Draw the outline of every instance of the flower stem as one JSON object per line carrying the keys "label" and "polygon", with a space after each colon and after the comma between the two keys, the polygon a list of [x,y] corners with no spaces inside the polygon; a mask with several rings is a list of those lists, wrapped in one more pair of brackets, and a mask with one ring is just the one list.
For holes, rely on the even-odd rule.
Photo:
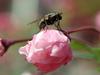
{"label": "flower stem", "polygon": [[26,41],[31,40],[31,38],[27,39],[17,40],[3,39],[1,40],[1,44],[2,44],[4,48],[5,49],[1,50],[0,56],[3,56],[7,51],[9,47],[17,43],[25,42]]}
{"label": "flower stem", "polygon": [[94,27],[90,26],[84,26],[86,27],[82,27],[71,30],[67,31],[68,35],[69,34],[82,31],[88,30],[92,29],[90,30],[95,30],[98,32],[100,32],[96,30]]}
{"label": "flower stem", "polygon": [[26,39],[16,40],[4,39],[2,41],[3,45],[7,48],[8,48],[12,45],[16,44],[17,43],[25,42],[26,41],[31,40],[31,38]]}
{"label": "flower stem", "polygon": [[26,39],[24,39],[18,40],[13,40],[10,42],[10,46],[15,44],[18,43],[24,42],[32,39],[30,38]]}

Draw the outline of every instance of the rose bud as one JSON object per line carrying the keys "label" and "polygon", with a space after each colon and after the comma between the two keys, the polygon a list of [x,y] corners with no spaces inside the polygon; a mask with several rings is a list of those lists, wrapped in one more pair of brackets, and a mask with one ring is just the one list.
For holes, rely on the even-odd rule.
{"label": "rose bud", "polygon": [[41,71],[46,73],[49,72],[53,71],[60,67],[62,65],[69,63],[72,59],[72,52],[70,46],[70,42],[69,38],[65,35],[64,34],[63,32],[56,30],[50,29],[46,29],[48,30],[42,30],[37,34],[34,35],[32,40],[28,42],[29,43],[25,46],[20,48],[19,51],[20,54],[25,55],[28,62],[33,64]]}
{"label": "rose bud", "polygon": [[13,42],[7,39],[4,39],[0,38],[0,57],[4,55],[8,49],[9,47],[12,43]]}
{"label": "rose bud", "polygon": [[2,56],[5,52],[5,48],[2,42],[2,39],[0,37],[0,56]]}

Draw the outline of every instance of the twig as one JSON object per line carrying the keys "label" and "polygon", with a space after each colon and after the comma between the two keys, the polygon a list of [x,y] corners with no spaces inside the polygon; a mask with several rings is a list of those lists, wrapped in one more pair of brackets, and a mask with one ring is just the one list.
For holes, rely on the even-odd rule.
{"label": "twig", "polygon": [[92,29],[90,30],[94,30],[100,33],[100,32],[93,27],[91,26],[87,26],[78,28],[72,30],[72,29],[66,32],[69,34],[82,31],[88,30]]}

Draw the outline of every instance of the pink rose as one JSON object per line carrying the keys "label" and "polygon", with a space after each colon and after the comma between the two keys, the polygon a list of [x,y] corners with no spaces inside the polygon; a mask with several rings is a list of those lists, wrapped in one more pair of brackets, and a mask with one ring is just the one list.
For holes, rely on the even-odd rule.
{"label": "pink rose", "polygon": [[70,41],[67,36],[64,35],[61,31],[50,29],[46,30],[43,30],[39,32],[40,33],[34,35],[32,40],[28,42],[28,44],[26,46],[22,47],[19,49],[19,53],[25,55],[28,62],[33,64],[38,67],[38,69],[44,72],[48,72],[52,71],[56,69],[62,65],[66,64],[70,61],[72,60],[72,54],[71,49],[69,43],[70,45]]}

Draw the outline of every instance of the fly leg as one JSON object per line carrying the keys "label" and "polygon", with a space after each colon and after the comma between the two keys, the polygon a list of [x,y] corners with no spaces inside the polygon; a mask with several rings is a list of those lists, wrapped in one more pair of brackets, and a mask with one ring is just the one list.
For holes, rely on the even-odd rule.
{"label": "fly leg", "polygon": [[60,19],[57,23],[57,25],[55,22],[55,26],[58,28],[56,29],[61,31],[62,30],[60,26]]}
{"label": "fly leg", "polygon": [[41,24],[39,27],[40,30],[44,29],[46,26],[46,24]]}
{"label": "fly leg", "polygon": [[57,25],[55,25],[59,31],[63,32],[64,35],[68,37],[71,42],[71,40],[70,35],[65,31],[62,29],[61,29],[60,25],[60,21],[58,21]]}
{"label": "fly leg", "polygon": [[44,17],[44,22],[41,23],[39,27],[40,30],[45,29],[45,28],[47,24],[46,20],[45,19]]}

